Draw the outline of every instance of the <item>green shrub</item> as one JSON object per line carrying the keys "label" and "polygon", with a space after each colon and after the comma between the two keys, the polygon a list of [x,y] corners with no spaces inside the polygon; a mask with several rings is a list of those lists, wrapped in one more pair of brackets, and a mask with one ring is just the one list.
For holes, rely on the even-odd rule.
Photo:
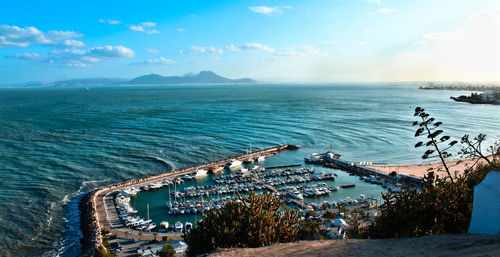
{"label": "green shrub", "polygon": [[239,201],[230,201],[222,208],[218,210],[212,210],[203,214],[203,219],[190,232],[186,232],[183,237],[188,245],[188,255],[192,256],[211,251],[216,248],[245,247],[258,247],[268,245],[277,242],[289,242],[296,241],[299,230],[299,226],[298,222],[300,214],[297,210],[293,210],[286,208],[283,209],[284,201],[277,197],[267,194],[256,195],[252,193],[247,197],[239,197]]}
{"label": "green shrub", "polygon": [[176,255],[176,251],[175,251],[173,246],[169,244],[164,244],[162,250],[159,252],[158,253],[159,257],[174,257]]}

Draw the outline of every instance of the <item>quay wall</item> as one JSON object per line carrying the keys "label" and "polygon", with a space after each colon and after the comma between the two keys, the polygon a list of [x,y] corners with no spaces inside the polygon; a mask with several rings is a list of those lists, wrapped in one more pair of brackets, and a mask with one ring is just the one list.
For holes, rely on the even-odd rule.
{"label": "quay wall", "polygon": [[215,161],[209,163],[171,171],[143,178],[128,181],[111,185],[94,190],[84,196],[79,204],[79,208],[81,213],[81,228],[83,236],[81,240],[83,254],[90,253],[97,247],[102,246],[101,230],[105,227],[110,227],[109,221],[107,220],[103,197],[109,193],[123,188],[143,183],[187,174],[198,169],[211,168],[211,167],[223,165],[231,160],[236,159],[241,160],[247,158],[263,155],[267,157],[271,156],[281,151],[288,150],[294,150],[299,148],[298,146],[286,144],[261,150],[246,154]]}

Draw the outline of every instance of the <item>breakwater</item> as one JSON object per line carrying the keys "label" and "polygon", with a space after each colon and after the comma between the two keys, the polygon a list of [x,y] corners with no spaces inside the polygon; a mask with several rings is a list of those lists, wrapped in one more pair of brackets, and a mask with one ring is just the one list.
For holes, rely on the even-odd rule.
{"label": "breakwater", "polygon": [[79,207],[81,214],[81,226],[83,237],[81,241],[83,253],[90,253],[96,246],[100,246],[102,243],[101,230],[105,229],[113,233],[114,227],[110,222],[104,198],[111,193],[126,187],[150,183],[159,180],[167,178],[172,178],[191,173],[199,169],[206,169],[213,170],[224,165],[231,160],[245,160],[243,159],[259,156],[264,156],[268,157],[285,150],[297,150],[299,146],[286,144],[257,151],[242,155],[230,157],[222,160],[219,160],[205,164],[190,167],[163,173],[144,178],[137,179],[100,188],[90,192],[82,198]]}

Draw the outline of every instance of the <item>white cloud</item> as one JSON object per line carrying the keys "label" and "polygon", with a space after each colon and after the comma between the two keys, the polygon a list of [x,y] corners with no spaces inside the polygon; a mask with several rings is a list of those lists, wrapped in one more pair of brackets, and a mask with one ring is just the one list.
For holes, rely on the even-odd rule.
{"label": "white cloud", "polygon": [[381,14],[385,14],[394,12],[398,11],[396,9],[388,8],[382,8],[378,10],[377,9],[377,13]]}
{"label": "white cloud", "polygon": [[146,31],[147,34],[160,34],[161,32],[157,30],[153,29],[153,30]]}
{"label": "white cloud", "polygon": [[181,28],[179,28],[178,27],[177,32],[185,32],[185,29]]}
{"label": "white cloud", "polygon": [[41,31],[34,27],[29,27],[21,28],[17,26],[0,25],[0,47],[26,47],[30,45],[36,44],[47,45],[57,45],[61,44],[61,40],[72,38],[76,38],[83,37],[83,34],[71,31],[51,31],[45,32]]}
{"label": "white cloud", "polygon": [[147,49],[146,47],[146,52],[152,54],[158,54],[160,51],[159,50],[152,47],[148,47]]}
{"label": "white cloud", "polygon": [[323,41],[320,43],[327,45],[333,45],[337,43],[336,41],[332,40],[325,40],[327,41]]}
{"label": "white cloud", "polygon": [[111,46],[106,46],[89,48],[85,50],[76,48],[69,48],[60,50],[58,49],[50,51],[48,56],[41,56],[36,53],[19,53],[14,55],[6,56],[9,58],[14,58],[34,62],[41,64],[54,66],[73,67],[82,68],[89,67],[94,63],[102,62],[103,61],[135,57],[135,53],[130,49],[121,45],[115,46]]}
{"label": "white cloud", "polygon": [[286,57],[290,57],[303,56],[307,56],[307,54],[306,53],[292,50],[291,51],[277,52],[274,54],[275,56]]}
{"label": "white cloud", "polygon": [[128,28],[133,31],[141,32],[145,32],[145,30],[143,26],[139,25],[129,25]]}
{"label": "white cloud", "polygon": [[144,27],[155,27],[157,24],[153,22],[141,22],[140,25]]}
{"label": "white cloud", "polygon": [[373,5],[373,3],[377,4],[381,4],[381,0],[364,0],[365,2],[372,3]]}
{"label": "white cloud", "polygon": [[101,23],[113,25],[121,24],[122,22],[118,20],[114,20],[106,19],[108,20],[101,19],[97,20]]}
{"label": "white cloud", "polygon": [[145,60],[147,61],[136,63],[131,64],[133,65],[169,65],[177,63],[175,60],[170,59],[162,57],[158,57],[160,58]]}
{"label": "white cloud", "polygon": [[90,67],[91,64],[107,60],[121,59],[134,57],[135,53],[130,49],[126,47],[120,45],[116,46],[108,46],[96,47],[90,48],[85,50],[77,49],[73,49],[55,50],[50,52],[50,56],[45,60],[44,64],[55,65],[62,65],[68,67],[77,67],[81,68],[86,67]]}
{"label": "white cloud", "polygon": [[360,40],[359,45],[366,45],[367,43],[363,41],[361,41]]}
{"label": "white cloud", "polygon": [[230,51],[236,52],[241,50],[240,49],[234,45],[232,44],[228,46],[226,46],[226,50],[227,49]]}
{"label": "white cloud", "polygon": [[83,34],[71,31],[48,31],[47,33],[48,37],[52,40],[60,40],[70,38],[78,38],[83,37]]}
{"label": "white cloud", "polygon": [[324,52],[321,52],[319,48],[315,47],[316,46],[302,45],[304,46],[300,46],[290,47],[286,48],[286,51],[280,51],[275,53],[274,56],[279,57],[288,57],[319,56],[328,56],[328,53]]}
{"label": "white cloud", "polygon": [[281,7],[274,6],[276,7],[264,6],[250,6],[249,9],[254,12],[263,14],[270,15],[274,13],[277,13],[282,12],[280,8]]}
{"label": "white cloud", "polygon": [[148,30],[145,29],[145,27],[152,27],[156,26],[156,23],[150,22],[143,22],[139,25],[128,25],[128,28],[133,31],[140,32],[144,32],[148,34],[157,34],[162,33],[159,31],[154,29]]}
{"label": "white cloud", "polygon": [[41,56],[36,53],[17,53],[15,54],[6,56],[6,57],[15,59],[28,60],[42,60],[46,58],[47,57]]}
{"label": "white cloud", "polygon": [[237,47],[234,45],[230,45],[226,47],[228,50],[236,52],[237,51],[261,51],[272,52],[276,51],[272,48],[266,45],[264,45],[257,43],[247,43],[238,47]]}
{"label": "white cloud", "polygon": [[87,52],[86,54],[91,57],[102,59],[127,58],[134,57],[135,53],[129,48],[119,45],[114,47],[109,45],[106,45],[108,46],[90,48]]}
{"label": "white cloud", "polygon": [[[187,51],[191,52],[194,53],[207,53],[218,54],[222,54],[223,52],[223,50],[212,46],[205,47],[201,46],[191,46]],[[180,54],[184,54],[186,51],[187,50],[180,50],[179,52]]]}
{"label": "white cloud", "polygon": [[422,36],[422,38],[418,41],[415,42],[415,44],[424,45],[432,44],[437,42],[439,39],[440,35],[437,33],[430,33],[432,34],[427,34]]}
{"label": "white cloud", "polygon": [[63,46],[67,47],[71,47],[80,48],[85,46],[85,45],[82,41],[67,39],[68,40],[64,40],[61,44]]}

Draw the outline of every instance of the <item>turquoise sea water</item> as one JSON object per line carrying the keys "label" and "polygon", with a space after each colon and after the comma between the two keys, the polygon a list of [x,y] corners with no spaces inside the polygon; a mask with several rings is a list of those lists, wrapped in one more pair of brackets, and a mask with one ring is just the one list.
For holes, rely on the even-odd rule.
{"label": "turquoise sea water", "polygon": [[0,89],[0,243],[0,254],[8,256],[73,256],[78,253],[80,232],[77,202],[82,193],[100,186],[207,162],[219,151],[223,157],[244,153],[250,142],[257,149],[287,143],[301,145],[301,149],[294,158],[303,158],[302,154],[325,151],[332,145],[347,160],[380,163],[419,163],[422,152],[412,148],[417,141],[413,136],[413,108],[423,106],[439,120],[443,121],[445,132],[457,138],[464,134],[486,133],[492,139],[500,135],[500,119],[498,106],[457,103],[450,100],[449,96],[465,93],[446,91],[422,91],[411,85],[359,84],[332,85],[224,85],[141,87],[50,89]]}

